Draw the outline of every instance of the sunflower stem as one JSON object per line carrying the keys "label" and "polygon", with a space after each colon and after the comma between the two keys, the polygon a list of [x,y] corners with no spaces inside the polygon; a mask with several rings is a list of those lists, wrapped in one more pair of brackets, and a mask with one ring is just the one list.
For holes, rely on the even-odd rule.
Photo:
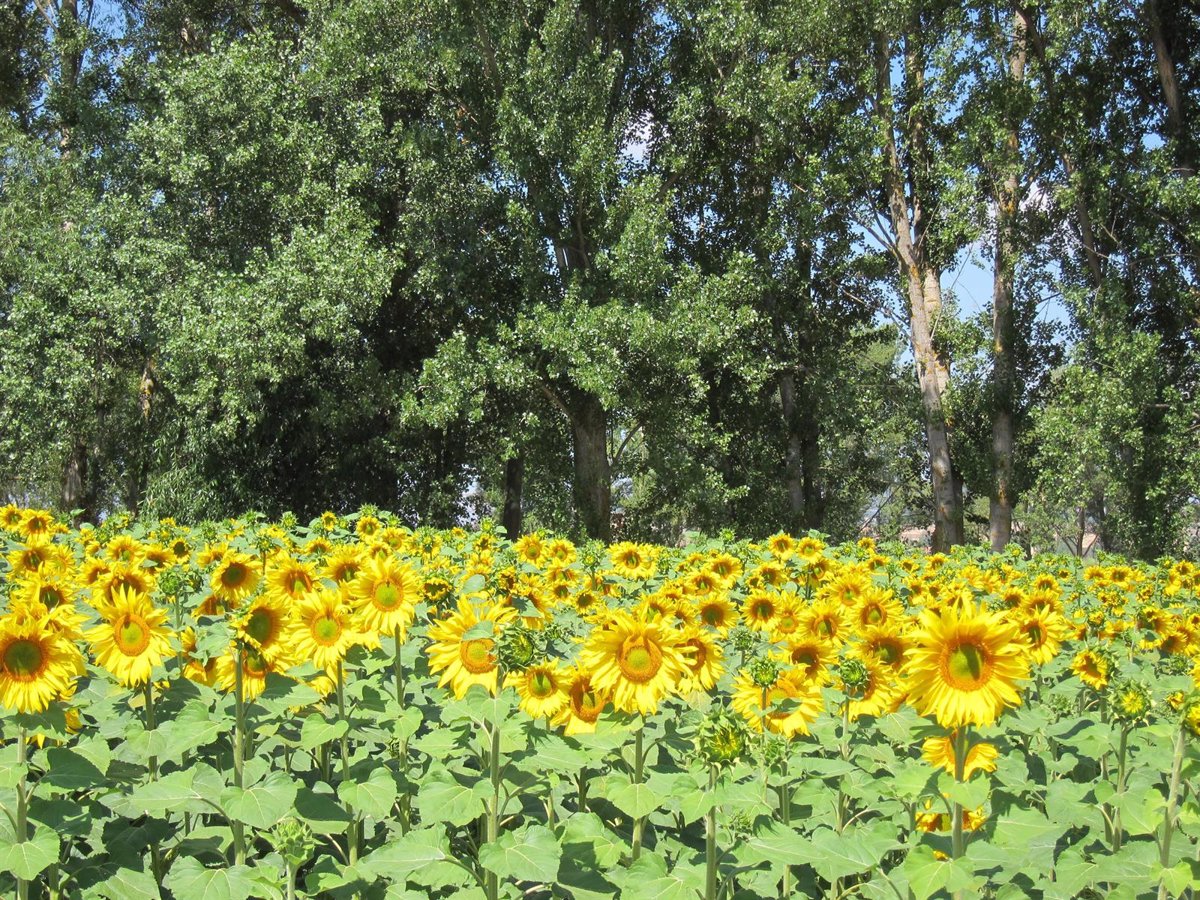
{"label": "sunflower stem", "polygon": [[[635,742],[635,762],[634,783],[640,785],[643,781],[645,755],[643,738],[644,726],[644,720],[636,731]],[[632,839],[632,860],[636,862],[640,858],[645,817],[641,816],[634,819]]]}
{"label": "sunflower stem", "polygon": [[[953,732],[952,737],[954,751],[955,781],[961,784],[964,780],[965,765],[968,747],[968,729],[964,726]],[[960,801],[956,799],[952,805],[952,857],[956,860],[962,857],[964,852],[963,809]],[[960,898],[964,895],[961,890],[955,893],[956,898]]]}
{"label": "sunflower stem", "polygon": [[705,816],[706,883],[705,900],[716,900],[718,885],[717,827],[716,816],[716,807],[714,794],[717,780],[717,766],[710,764],[708,786],[711,804],[708,809]]}
{"label": "sunflower stem", "polygon": [[[394,664],[394,675],[396,696],[398,708],[398,715],[404,711],[405,705],[405,690],[403,669],[401,657],[402,641],[400,626],[395,626],[393,635],[395,643]],[[400,799],[400,822],[401,834],[407,834],[410,827],[410,799],[408,794],[404,793]],[[401,773],[406,776],[408,771],[408,740],[406,736],[400,742],[398,750],[398,760]]]}
{"label": "sunflower stem", "polygon": [[[486,836],[486,843],[494,843],[499,837],[499,814],[501,787],[501,768],[500,764],[501,730],[499,721],[492,721],[490,731],[490,748],[488,760],[492,794],[487,805]],[[485,892],[488,900],[497,900],[499,893],[499,883],[497,874],[488,870],[485,880]]]}
{"label": "sunflower stem", "polygon": [[[27,759],[27,735],[24,726],[20,726],[18,730],[17,745],[17,761],[20,774],[19,781],[17,785],[16,842],[23,843],[28,840],[27,817],[27,776],[25,770]],[[17,900],[28,900],[29,894],[29,882],[21,878],[17,878]]]}
{"label": "sunflower stem", "polygon": [[[351,865],[357,862],[358,855],[358,846],[357,835],[358,823],[356,814],[351,803],[346,802],[345,809],[350,820],[347,830],[347,838],[348,860]],[[337,662],[336,695],[339,719],[348,722],[346,715],[344,683],[344,673],[342,661]],[[339,747],[341,762],[341,779],[343,784],[348,784],[350,780],[349,771],[349,762],[348,727],[342,733],[339,739]]]}
{"label": "sunflower stem", "polygon": [[[1118,749],[1116,791],[1118,796],[1123,795],[1125,791],[1128,737],[1130,728],[1124,725],[1121,730]],[[1112,849],[1114,853],[1121,848],[1123,841],[1123,827],[1121,819],[1121,810],[1119,806],[1112,806]]]}
{"label": "sunflower stem", "polygon": [[[243,649],[239,640],[234,646],[235,716],[233,756],[234,784],[240,789],[244,787],[243,776],[244,754],[245,704],[242,666],[243,662]],[[244,826],[241,822],[234,820],[230,822],[232,831],[236,866],[245,864],[247,853]]]}
{"label": "sunflower stem", "polygon": [[[154,731],[156,727],[155,714],[153,698],[153,683],[149,678],[144,682],[143,689],[144,703],[145,725],[147,731]],[[156,755],[151,755],[148,760],[149,768],[152,780],[158,780],[158,763]]]}
{"label": "sunflower stem", "polygon": [[588,809],[586,773],[586,769],[581,769],[576,776],[577,798],[577,807],[579,812],[586,813]]}
{"label": "sunflower stem", "polygon": [[[791,783],[785,783],[778,788],[781,821],[786,826],[790,826]],[[780,897],[785,898],[791,897],[792,893],[790,866],[785,863],[783,873]]]}
{"label": "sunflower stem", "polygon": [[[1160,843],[1160,863],[1165,870],[1169,865],[1171,843],[1179,801],[1181,776],[1185,747],[1185,732],[1181,726],[1176,733],[1167,807],[1164,813]],[[1168,892],[1165,880],[1160,880],[1158,891],[1158,900],[1166,900]]]}
{"label": "sunflower stem", "polygon": [[296,878],[297,872],[296,865],[290,859],[286,863],[286,900],[296,900]]}

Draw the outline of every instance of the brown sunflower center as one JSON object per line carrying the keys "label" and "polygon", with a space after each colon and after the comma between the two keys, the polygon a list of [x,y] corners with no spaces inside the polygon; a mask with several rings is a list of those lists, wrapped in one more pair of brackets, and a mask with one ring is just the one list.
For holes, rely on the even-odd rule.
{"label": "brown sunflower center", "polygon": [[265,645],[274,637],[276,620],[274,616],[267,610],[262,608],[257,608],[251,612],[246,622],[245,629],[247,636],[260,645]]}
{"label": "brown sunflower center", "polygon": [[754,602],[751,607],[751,615],[753,619],[765,620],[770,618],[774,612],[774,606],[770,601],[764,600]]}
{"label": "brown sunflower center", "polygon": [[315,642],[324,646],[333,646],[341,636],[343,629],[342,624],[335,618],[326,614],[314,619],[311,626],[311,632]]}
{"label": "brown sunflower center", "polygon": [[40,588],[39,599],[48,609],[54,609],[64,602],[65,597],[61,589],[53,586],[44,586]]}
{"label": "brown sunflower center", "polygon": [[222,585],[226,588],[231,589],[235,589],[241,586],[246,580],[249,574],[249,570],[244,564],[237,562],[232,562],[222,572],[220,580]]}
{"label": "brown sunflower center", "polygon": [[151,635],[150,628],[141,616],[131,613],[125,613],[114,625],[113,630],[114,642],[119,650],[126,656],[135,657],[140,656],[148,647]]}
{"label": "brown sunflower center", "polygon": [[576,717],[588,723],[594,723],[598,718],[605,704],[605,700],[591,688],[590,680],[585,678],[578,681],[572,686],[570,693],[570,701],[572,712]]}
{"label": "brown sunflower center", "polygon": [[5,648],[3,656],[4,667],[8,676],[18,681],[28,682],[38,677],[44,669],[46,664],[45,654],[40,643],[35,640],[22,638],[13,641]]}
{"label": "brown sunflower center", "polygon": [[881,623],[886,617],[881,608],[876,605],[870,605],[865,610],[862,618],[863,624],[873,625]]}
{"label": "brown sunflower center", "polygon": [[691,661],[687,663],[690,669],[694,674],[698,674],[705,664],[707,660],[708,652],[704,644],[699,640],[693,638],[687,641],[687,646],[691,647],[693,651]]}
{"label": "brown sunflower center", "polygon": [[831,638],[837,633],[837,627],[834,621],[829,616],[823,616],[816,620],[815,625],[815,633],[824,638]]}
{"label": "brown sunflower center", "polygon": [[704,607],[701,611],[701,620],[707,625],[713,627],[720,627],[724,622],[725,618],[723,610],[720,606],[716,604]]}
{"label": "brown sunflower center", "polygon": [[876,656],[882,661],[888,664],[895,664],[900,660],[901,654],[899,647],[891,642],[882,642],[876,645],[875,650]]}
{"label": "brown sunflower center", "polygon": [[251,676],[259,678],[265,677],[268,670],[268,664],[264,656],[256,650],[252,648],[246,648],[243,658],[243,669],[245,673]]}
{"label": "brown sunflower center", "polygon": [[495,658],[493,654],[494,641],[488,637],[463,641],[460,646],[460,657],[463,667],[472,674],[482,674],[492,671],[495,667]]}
{"label": "brown sunflower center", "polygon": [[1035,622],[1031,622],[1025,626],[1024,631],[1030,642],[1035,647],[1039,647],[1045,641],[1045,633],[1039,624]]}
{"label": "brown sunflower center", "polygon": [[947,683],[958,690],[973,691],[980,689],[991,679],[992,662],[986,649],[978,643],[966,640],[952,646],[943,656],[942,673]]}
{"label": "brown sunflower center", "polygon": [[655,677],[662,665],[662,652],[657,644],[643,636],[625,638],[617,657],[617,663],[623,674],[627,679],[639,684],[648,682]]}

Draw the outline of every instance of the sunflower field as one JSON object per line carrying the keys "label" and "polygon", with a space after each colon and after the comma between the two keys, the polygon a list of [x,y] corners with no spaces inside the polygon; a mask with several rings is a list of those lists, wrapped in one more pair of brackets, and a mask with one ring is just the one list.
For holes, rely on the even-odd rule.
{"label": "sunflower field", "polygon": [[829,547],[816,535],[698,542],[681,549],[625,542],[606,547],[531,533],[511,543],[486,521],[478,532],[409,530],[378,510],[271,524],[256,517],[192,528],[113,517],[97,528],[69,529],[44,510],[0,508],[0,809],[0,891],[19,898],[238,900],[245,898],[602,897],[1178,897],[1200,889],[1200,602],[1200,569],[1184,559],[1144,564],[960,548],[947,557],[862,541]]}

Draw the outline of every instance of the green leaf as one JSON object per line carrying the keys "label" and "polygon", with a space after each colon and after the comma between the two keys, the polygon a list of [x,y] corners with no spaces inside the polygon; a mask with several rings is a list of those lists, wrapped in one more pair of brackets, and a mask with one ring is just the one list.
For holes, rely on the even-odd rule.
{"label": "green leaf", "polygon": [[298,790],[298,785],[286,772],[272,771],[261,781],[248,788],[242,789],[230,785],[221,795],[221,804],[231,818],[256,828],[265,830],[271,828],[281,819],[291,814]]}
{"label": "green leaf", "polygon": [[1034,809],[1016,809],[999,816],[990,842],[998,848],[1017,852],[1023,861],[1023,867],[1033,865],[1044,871],[1049,871],[1053,865],[1054,849],[1058,839],[1067,829],[1067,825],[1051,822],[1046,816]]}
{"label": "green leaf", "polygon": [[486,580],[484,576],[480,574],[474,574],[467,579],[464,583],[461,590],[461,594],[465,595],[480,592],[486,587]]}
{"label": "green leaf", "polygon": [[47,750],[47,771],[42,781],[67,790],[83,790],[104,784],[105,776],[93,763],[72,749],[55,747]]}
{"label": "green leaf", "polygon": [[666,798],[644,783],[633,783],[627,775],[612,775],[604,780],[601,795],[630,817],[641,818],[649,815],[661,806]]}
{"label": "green leaf", "polygon": [[769,862],[790,865],[807,864],[812,858],[814,853],[810,842],[796,830],[777,821],[772,821],[745,840],[745,844],[739,856],[751,863]]}
{"label": "green leaf", "polygon": [[443,828],[426,828],[412,831],[367,855],[358,864],[359,871],[380,878],[384,878],[400,884],[410,881],[427,888],[438,888],[462,883],[470,875],[454,861],[448,838]]}
{"label": "green leaf", "polygon": [[910,891],[916,900],[925,900],[944,888],[950,875],[950,862],[938,860],[929,846],[918,845],[908,852],[901,867],[902,872],[908,880]]}
{"label": "green leaf", "polygon": [[524,881],[553,884],[557,877],[563,849],[551,830],[544,825],[531,825],[521,829],[502,833],[497,841],[484,844],[479,851],[479,862],[485,868],[501,877]]}
{"label": "green leaf", "polygon": [[0,871],[8,872],[21,879],[31,880],[49,866],[59,861],[60,840],[57,834],[49,828],[38,828],[28,840],[21,842],[12,842],[0,848]]}
{"label": "green leaf", "polygon": [[126,868],[119,868],[95,888],[97,895],[113,900],[158,900],[162,897],[153,875],[147,872]]}
{"label": "green leaf", "polygon": [[416,799],[416,806],[424,823],[446,822],[459,826],[464,825],[479,817],[484,811],[484,795],[490,793],[490,784],[481,780],[471,787],[466,787],[460,784],[448,773],[444,771],[440,774],[431,774],[421,783]]}
{"label": "green leaf", "polygon": [[319,783],[311,789],[302,786],[297,794],[294,804],[296,814],[306,822],[316,834],[342,834],[351,820],[329,784]]}
{"label": "green leaf", "polygon": [[299,744],[304,750],[312,750],[326,743],[336,740],[346,733],[348,729],[348,722],[344,719],[339,719],[329,722],[319,715],[313,714],[305,717],[301,729]]}
{"label": "green leaf", "polygon": [[167,878],[167,883],[177,900],[244,900],[252,896],[258,896],[252,870],[244,865],[213,869],[205,868],[198,859],[187,857],[178,860],[174,863]]}
{"label": "green leaf", "polygon": [[849,827],[840,834],[829,828],[820,828],[813,832],[810,843],[813,855],[808,861],[820,875],[830,881],[867,870],[877,866],[887,852],[900,846],[893,827],[883,822],[859,828]]}
{"label": "green leaf", "polygon": [[356,811],[379,820],[389,816],[397,796],[397,787],[395,779],[386,765],[373,764],[373,767],[365,779],[359,781],[353,780],[339,784],[337,792],[339,797]]}
{"label": "green leaf", "polygon": [[[567,856],[577,862],[584,861],[601,870],[605,870],[617,865],[622,857],[629,849],[628,844],[609,828],[604,823],[595,813],[574,813],[565,821],[560,841],[564,848],[568,848]],[[585,847],[590,850],[591,860],[584,860]]]}

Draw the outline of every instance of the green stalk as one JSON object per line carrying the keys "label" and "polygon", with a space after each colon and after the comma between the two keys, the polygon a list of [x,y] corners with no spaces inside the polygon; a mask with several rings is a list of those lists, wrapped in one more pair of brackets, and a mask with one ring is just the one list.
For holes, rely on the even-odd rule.
{"label": "green stalk", "polygon": [[[643,741],[644,721],[641,727],[637,729],[635,740],[635,764],[634,783],[641,785],[643,781],[645,756]],[[640,856],[641,851],[645,817],[637,817],[633,823],[632,846],[632,858],[635,862]]]}
{"label": "green stalk", "polygon": [[579,812],[587,812],[588,808],[587,793],[586,768],[580,770],[575,779],[577,790],[577,807]]}
{"label": "green stalk", "polygon": [[[27,815],[27,777],[24,767],[27,761],[27,736],[24,726],[20,726],[18,730],[18,767],[22,770],[17,790],[16,843],[22,843],[28,840]],[[29,894],[29,882],[18,877],[17,882],[17,900],[28,900]]]}
{"label": "green stalk", "polygon": [[296,885],[297,869],[296,864],[289,859],[286,862],[286,900],[296,900]]}
{"label": "green stalk", "polygon": [[[401,653],[402,644],[400,627],[396,626],[394,630],[395,649],[394,660],[394,675],[396,695],[398,707],[398,714],[403,712],[405,705],[405,689]],[[410,808],[410,796],[405,792],[400,799],[400,822],[401,834],[405,834],[409,831],[411,815]],[[399,766],[402,774],[407,776],[408,768],[408,739],[404,738],[400,743],[398,754]]]}
{"label": "green stalk", "polygon": [[[152,680],[148,678],[143,685],[145,725],[147,731],[153,731],[156,727]],[[156,840],[151,843],[150,851],[152,872],[158,885],[162,887],[164,873],[159,842]],[[148,762],[151,781],[157,781],[159,777],[157,756],[151,755]]]}
{"label": "green stalk", "polygon": [[[1127,745],[1130,728],[1123,725],[1120,735],[1118,753],[1118,764],[1116,788],[1118,797],[1125,792]],[[1115,853],[1121,848],[1123,841],[1123,830],[1120,806],[1112,808],[1113,812],[1112,819],[1112,849]]]}
{"label": "green stalk", "polygon": [[[243,662],[243,650],[240,642],[235,642],[234,653],[235,694],[235,717],[233,762],[234,772],[234,785],[240,789],[244,787],[244,779],[243,775],[244,761],[245,704],[242,666]],[[235,855],[235,864],[240,865],[246,863],[247,849],[243,822],[231,821]]]}
{"label": "green stalk", "polygon": [[[358,823],[355,812],[351,804],[347,802],[345,806],[346,812],[350,820],[347,830],[348,859],[351,866],[358,860],[358,846],[357,835]],[[341,778],[343,783],[348,783],[350,779],[349,772],[349,762],[348,727],[339,738],[339,746],[341,762]],[[344,674],[341,659],[337,666],[336,695],[339,719],[346,721],[344,689]]]}
{"label": "green stalk", "polygon": [[[715,801],[706,812],[705,819],[706,865],[706,881],[705,900],[716,900],[718,885],[717,827]],[[716,765],[709,765],[709,782],[708,789],[711,796],[715,791],[717,776]]]}
{"label": "green stalk", "polygon": [[[487,805],[486,832],[486,842],[491,843],[498,840],[501,784],[500,747],[501,728],[498,720],[491,723],[490,740],[490,748],[488,760],[492,794]],[[497,874],[488,870],[485,881],[485,892],[488,900],[497,900],[499,893],[499,883]]]}
{"label": "green stalk", "polygon": [[[1179,801],[1181,775],[1185,746],[1185,730],[1180,726],[1176,734],[1167,806],[1164,815],[1160,845],[1160,863],[1166,869],[1169,865],[1171,840],[1173,834]],[[1166,900],[1168,894],[1165,882],[1160,880],[1158,891],[1158,900]]]}
{"label": "green stalk", "polygon": [[[968,729],[963,725],[953,735],[953,744],[955,760],[955,781],[960,784],[964,782],[965,763],[968,750]],[[964,853],[963,810],[960,801],[956,799],[952,805],[952,857],[956,860],[962,857]],[[955,899],[960,900],[964,893],[960,890],[955,892]]]}
{"label": "green stalk", "polygon": [[[779,799],[781,820],[785,826],[790,826],[790,813],[791,789],[790,784],[784,784],[779,789]],[[792,894],[790,866],[785,864],[782,881],[780,898],[788,898]]]}

